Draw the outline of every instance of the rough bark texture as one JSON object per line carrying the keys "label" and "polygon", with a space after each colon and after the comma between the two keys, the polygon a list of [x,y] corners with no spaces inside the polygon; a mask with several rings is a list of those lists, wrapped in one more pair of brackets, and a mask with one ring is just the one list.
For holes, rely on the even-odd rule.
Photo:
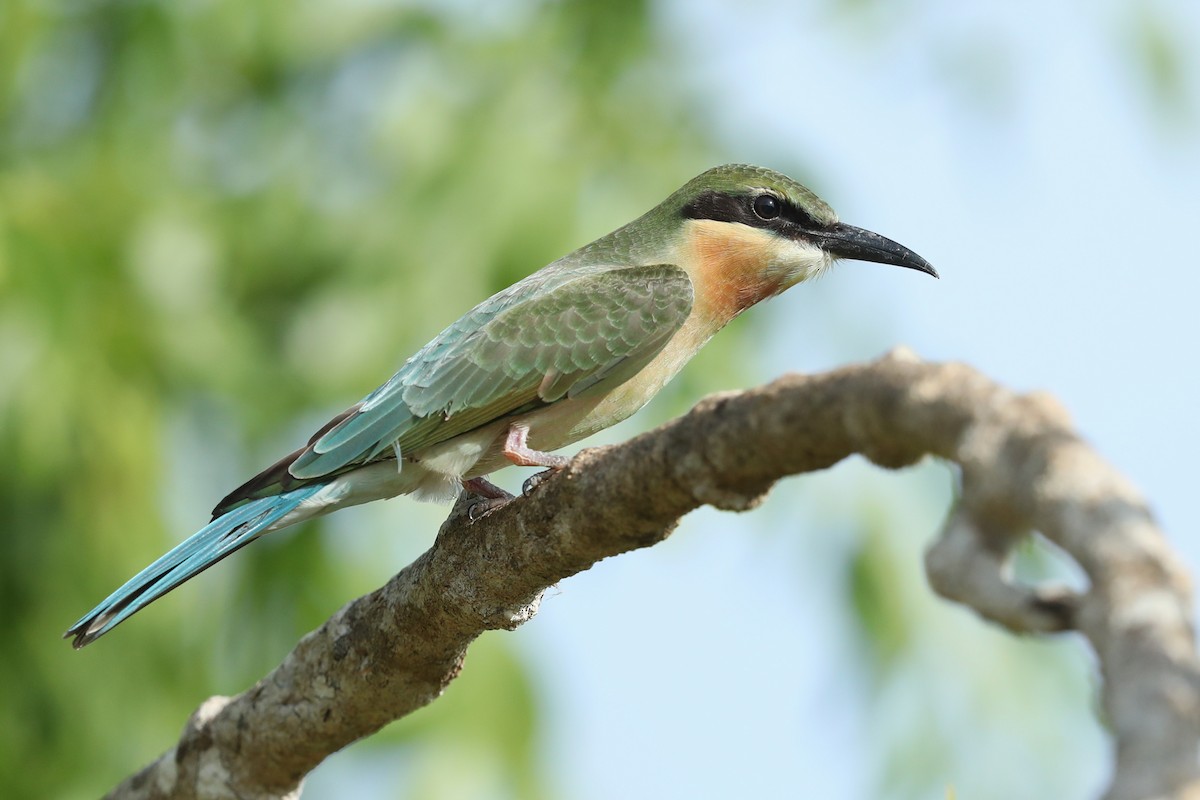
{"label": "rough bark texture", "polygon": [[[928,577],[935,591],[1016,632],[1078,631],[1096,652],[1103,679],[1103,707],[1115,741],[1115,769],[1106,799],[1200,798],[1200,672],[1193,634],[1190,581],[1136,490],[1077,436],[1062,409],[1048,395],[1014,395],[963,364],[925,364],[903,351],[878,361],[817,376],[790,375],[755,390],[710,397],[685,416],[620,446],[583,451],[562,473],[527,497],[471,523],[460,500],[429,550],[380,589],[345,606],[320,628],[304,637],[278,668],[237,698],[211,697],[194,713],[176,746],[111,793],[116,798],[270,798],[298,796],[303,777],[330,754],[437,698],[459,671],[470,641],[487,629],[513,629],[533,617],[545,589],[609,556],[655,544],[670,535],[680,517],[703,503],[738,511],[753,508],[777,478],[827,468],[856,452],[889,469],[932,455],[962,466],[962,497],[925,559]],[[1036,529],[1076,559],[1091,583],[1083,595],[1055,586],[1029,587],[1010,583],[1005,568],[1013,544]]]}

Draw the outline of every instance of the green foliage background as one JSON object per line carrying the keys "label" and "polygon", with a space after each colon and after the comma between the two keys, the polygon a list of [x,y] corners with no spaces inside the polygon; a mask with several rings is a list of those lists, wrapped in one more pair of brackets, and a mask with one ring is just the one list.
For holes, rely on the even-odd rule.
{"label": "green foliage background", "polygon": [[[665,67],[650,48],[645,3],[506,4],[505,9],[434,3],[403,9],[374,4],[214,3],[6,3],[0,13],[0,450],[4,454],[0,496],[7,529],[0,539],[0,610],[6,635],[0,670],[0,782],[7,797],[94,796],[165,748],[197,702],[219,686],[245,687],[344,601],[371,587],[309,530],[230,562],[207,585],[160,605],[102,645],[74,655],[55,635],[135,568],[203,522],[203,505],[276,456],[324,413],[368,391],[432,333],[474,303],[650,202],[708,161],[704,143],[680,105],[665,101]],[[416,736],[416,728],[457,728],[456,746],[488,750],[502,780],[519,797],[541,793],[531,754],[534,709],[524,675],[502,643],[486,641],[472,657],[478,682],[503,682],[495,691],[474,690],[471,715],[455,702],[391,737]],[[196,516],[173,516],[164,497],[181,500]]]}
{"label": "green foliage background", "polygon": [[[534,268],[613,227],[720,158],[701,109],[685,100],[669,44],[655,34],[653,5],[639,0],[406,4],[214,0],[171,3],[5,0],[0,7],[0,499],[5,529],[0,537],[0,792],[6,797],[94,797],[164,750],[199,700],[218,690],[239,691],[272,667],[298,637],[405,562],[371,552],[395,533],[384,531],[364,545],[331,540],[319,525],[256,545],[78,655],[55,635],[126,577],[204,521],[208,505],[382,378],[450,319]],[[535,752],[539,701],[526,671],[503,637],[484,637],[453,694],[360,747],[419,754],[407,762],[412,797],[482,795],[532,797],[550,794]],[[847,569],[847,599],[881,673],[866,678],[883,692],[916,634],[888,562],[893,555],[878,519],[866,519]],[[744,326],[737,326],[671,389],[683,403],[730,377]],[[1146,20],[1134,36],[1154,93],[1177,92],[1176,68],[1162,30]],[[939,779],[937,748],[906,742],[896,758],[895,786],[924,771]],[[850,25],[871,31],[882,3],[830,3]],[[417,512],[413,532],[435,530],[437,509]],[[804,177],[807,164],[775,164]]]}

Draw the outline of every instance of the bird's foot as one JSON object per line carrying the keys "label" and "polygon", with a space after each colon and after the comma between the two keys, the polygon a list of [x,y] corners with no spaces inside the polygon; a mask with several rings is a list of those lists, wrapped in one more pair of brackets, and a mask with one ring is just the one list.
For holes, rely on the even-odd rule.
{"label": "bird's foot", "polygon": [[523,483],[522,494],[528,497],[543,483],[562,469],[569,463],[569,459],[563,456],[530,448],[527,443],[529,428],[519,424],[515,424],[510,427],[501,453],[512,463],[519,466],[537,466],[550,468],[532,476]]}
{"label": "bird's foot", "polygon": [[528,497],[540,486],[559,472],[563,467],[552,467],[529,477],[523,484],[522,491],[523,496]]}
{"label": "bird's foot", "polygon": [[477,477],[462,481],[463,488],[481,499],[468,507],[468,518],[473,522],[506,505],[514,499],[513,495],[482,477]]}
{"label": "bird's foot", "polygon": [[468,519],[473,523],[485,517],[489,514],[507,505],[511,501],[502,499],[483,499],[471,504],[468,508]]}

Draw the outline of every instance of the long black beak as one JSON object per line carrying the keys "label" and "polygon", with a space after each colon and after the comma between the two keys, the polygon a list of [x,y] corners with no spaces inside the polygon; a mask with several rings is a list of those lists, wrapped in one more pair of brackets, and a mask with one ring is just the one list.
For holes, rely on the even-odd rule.
{"label": "long black beak", "polygon": [[911,250],[896,242],[873,232],[839,222],[814,231],[809,230],[806,234],[828,252],[837,257],[894,265],[917,270],[938,278],[938,273],[926,260]]}

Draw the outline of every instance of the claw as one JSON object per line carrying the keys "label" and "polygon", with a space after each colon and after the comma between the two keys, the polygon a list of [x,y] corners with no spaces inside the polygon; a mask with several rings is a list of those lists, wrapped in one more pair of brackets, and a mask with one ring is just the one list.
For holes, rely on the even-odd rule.
{"label": "claw", "polygon": [[502,507],[514,499],[513,495],[482,477],[477,477],[462,481],[463,488],[467,491],[482,498],[468,507],[468,518],[473,522]]}
{"label": "claw", "polygon": [[563,468],[559,467],[552,467],[529,477],[523,484],[522,489],[522,496],[529,497],[539,487],[559,472]]}
{"label": "claw", "polygon": [[486,516],[492,512],[507,505],[513,499],[511,496],[508,498],[485,498],[471,504],[468,508],[468,518],[473,523]]}

